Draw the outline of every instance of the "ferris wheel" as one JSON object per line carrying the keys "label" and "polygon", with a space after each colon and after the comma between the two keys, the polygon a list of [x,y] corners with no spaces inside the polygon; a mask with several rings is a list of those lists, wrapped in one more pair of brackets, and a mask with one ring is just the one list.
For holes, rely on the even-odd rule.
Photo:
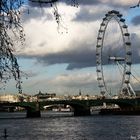
{"label": "ferris wheel", "polygon": [[[131,86],[130,83],[131,68],[132,60],[131,44],[130,39],[130,35],[128,32],[128,27],[125,23],[125,19],[121,16],[123,15],[117,11],[113,10],[107,13],[103,19],[101,25],[100,23],[100,28],[98,32],[97,42],[96,49],[96,68],[98,85],[100,90],[101,95],[106,96],[111,96],[115,90],[111,89],[111,85],[115,85],[112,80],[111,74],[112,72],[116,81],[118,78],[118,76],[115,71],[113,74],[113,69],[118,69],[116,68],[112,68],[116,65],[121,73],[120,80],[118,80],[119,86],[116,86],[117,88],[115,95],[122,95],[131,96],[135,95],[134,91]],[[106,52],[106,46],[103,45],[113,40],[115,40],[115,35],[110,36],[110,40],[106,40],[105,35],[106,37],[107,28],[109,24],[112,20],[114,20],[118,26],[120,31],[121,37],[121,42],[122,44],[120,48],[118,50],[117,46],[116,48],[113,48],[113,42],[112,45],[110,45],[108,44],[107,46],[110,46],[108,50],[112,50],[114,49],[114,52],[119,52],[118,54],[114,54],[113,52],[109,53]],[[106,74],[106,69],[104,68],[108,68],[110,70],[108,74]],[[108,76],[111,80],[110,81],[110,86],[109,83]],[[114,29],[117,27],[116,26],[112,28]]]}

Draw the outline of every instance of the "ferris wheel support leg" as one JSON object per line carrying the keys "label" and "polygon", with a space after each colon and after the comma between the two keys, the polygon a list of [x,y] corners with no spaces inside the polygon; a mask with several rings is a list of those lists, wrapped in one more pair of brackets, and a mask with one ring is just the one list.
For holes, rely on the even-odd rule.
{"label": "ferris wheel support leg", "polygon": [[135,98],[136,96],[136,94],[132,87],[130,83],[128,85],[130,88],[134,96]]}

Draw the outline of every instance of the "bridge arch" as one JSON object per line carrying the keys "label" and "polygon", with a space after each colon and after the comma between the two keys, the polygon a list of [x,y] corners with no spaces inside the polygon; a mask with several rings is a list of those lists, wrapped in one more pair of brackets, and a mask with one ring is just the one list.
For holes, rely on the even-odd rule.
{"label": "bridge arch", "polygon": [[62,100],[64,101],[47,101],[43,103],[40,103],[40,105],[41,107],[47,105],[58,105],[56,104],[61,105],[59,104],[64,105],[68,105],[72,107],[73,108],[74,116],[83,116],[90,115],[90,106],[86,105],[84,101],[84,103],[81,103],[77,100],[72,101],[66,100]]}

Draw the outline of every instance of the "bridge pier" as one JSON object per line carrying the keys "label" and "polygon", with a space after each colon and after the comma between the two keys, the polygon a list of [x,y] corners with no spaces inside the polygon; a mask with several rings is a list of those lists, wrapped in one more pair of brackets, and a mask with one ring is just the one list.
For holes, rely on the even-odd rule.
{"label": "bridge pier", "polygon": [[41,117],[41,115],[40,106],[38,102],[37,101],[35,108],[30,108],[32,107],[27,108],[26,117],[29,118],[34,118]]}
{"label": "bridge pier", "polygon": [[41,117],[41,112],[40,111],[36,111],[31,109],[27,109],[26,117],[29,118],[34,118]]}
{"label": "bridge pier", "polygon": [[74,110],[74,116],[87,116],[91,115],[90,108],[91,107],[85,107],[87,108],[83,107],[75,107]]}

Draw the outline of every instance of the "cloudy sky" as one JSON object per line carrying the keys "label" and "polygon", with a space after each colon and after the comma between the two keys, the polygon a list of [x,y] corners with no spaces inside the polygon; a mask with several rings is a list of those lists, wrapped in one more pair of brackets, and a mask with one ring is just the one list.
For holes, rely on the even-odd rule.
{"label": "cloudy sky", "polygon": [[[98,83],[97,85],[96,66],[95,68],[96,62],[95,56],[97,37],[99,28],[103,18],[106,13],[110,10],[117,10],[121,12],[126,20],[126,23],[129,27],[129,32],[131,35],[132,49],[133,55],[132,62],[133,60],[132,72],[140,80],[140,75],[139,73],[140,69],[139,65],[140,61],[140,19],[140,8],[130,9],[130,6],[136,5],[138,0],[78,0],[79,4],[79,8],[71,6],[70,2],[65,3],[63,1],[57,4],[58,10],[61,16],[61,20],[59,28],[57,24],[53,15],[53,8],[46,5],[37,5],[30,2],[29,4],[23,7],[22,20],[23,26],[25,31],[26,37],[25,47],[18,51],[17,54],[20,67],[28,76],[28,79],[23,77],[23,92],[30,94],[36,94],[40,90],[43,92],[54,92],[58,94],[73,95],[78,94],[80,88],[83,94],[91,94],[89,95],[99,94]],[[108,28],[106,34],[105,42],[104,44],[111,47],[107,49],[111,51],[111,55],[115,54],[113,50],[118,41],[115,35],[118,36],[118,40],[121,36],[120,31],[117,27],[116,23],[112,22]],[[8,93],[17,93],[17,90],[15,88],[15,83],[11,80],[6,87],[6,90],[1,92]],[[140,90],[140,84],[133,77],[131,80],[133,86],[135,90]],[[106,83],[113,76],[113,72],[108,71],[105,74]],[[110,82],[117,86],[120,80],[116,77],[114,82]],[[117,68],[110,67],[112,71]],[[105,71],[110,68],[105,67]]]}

